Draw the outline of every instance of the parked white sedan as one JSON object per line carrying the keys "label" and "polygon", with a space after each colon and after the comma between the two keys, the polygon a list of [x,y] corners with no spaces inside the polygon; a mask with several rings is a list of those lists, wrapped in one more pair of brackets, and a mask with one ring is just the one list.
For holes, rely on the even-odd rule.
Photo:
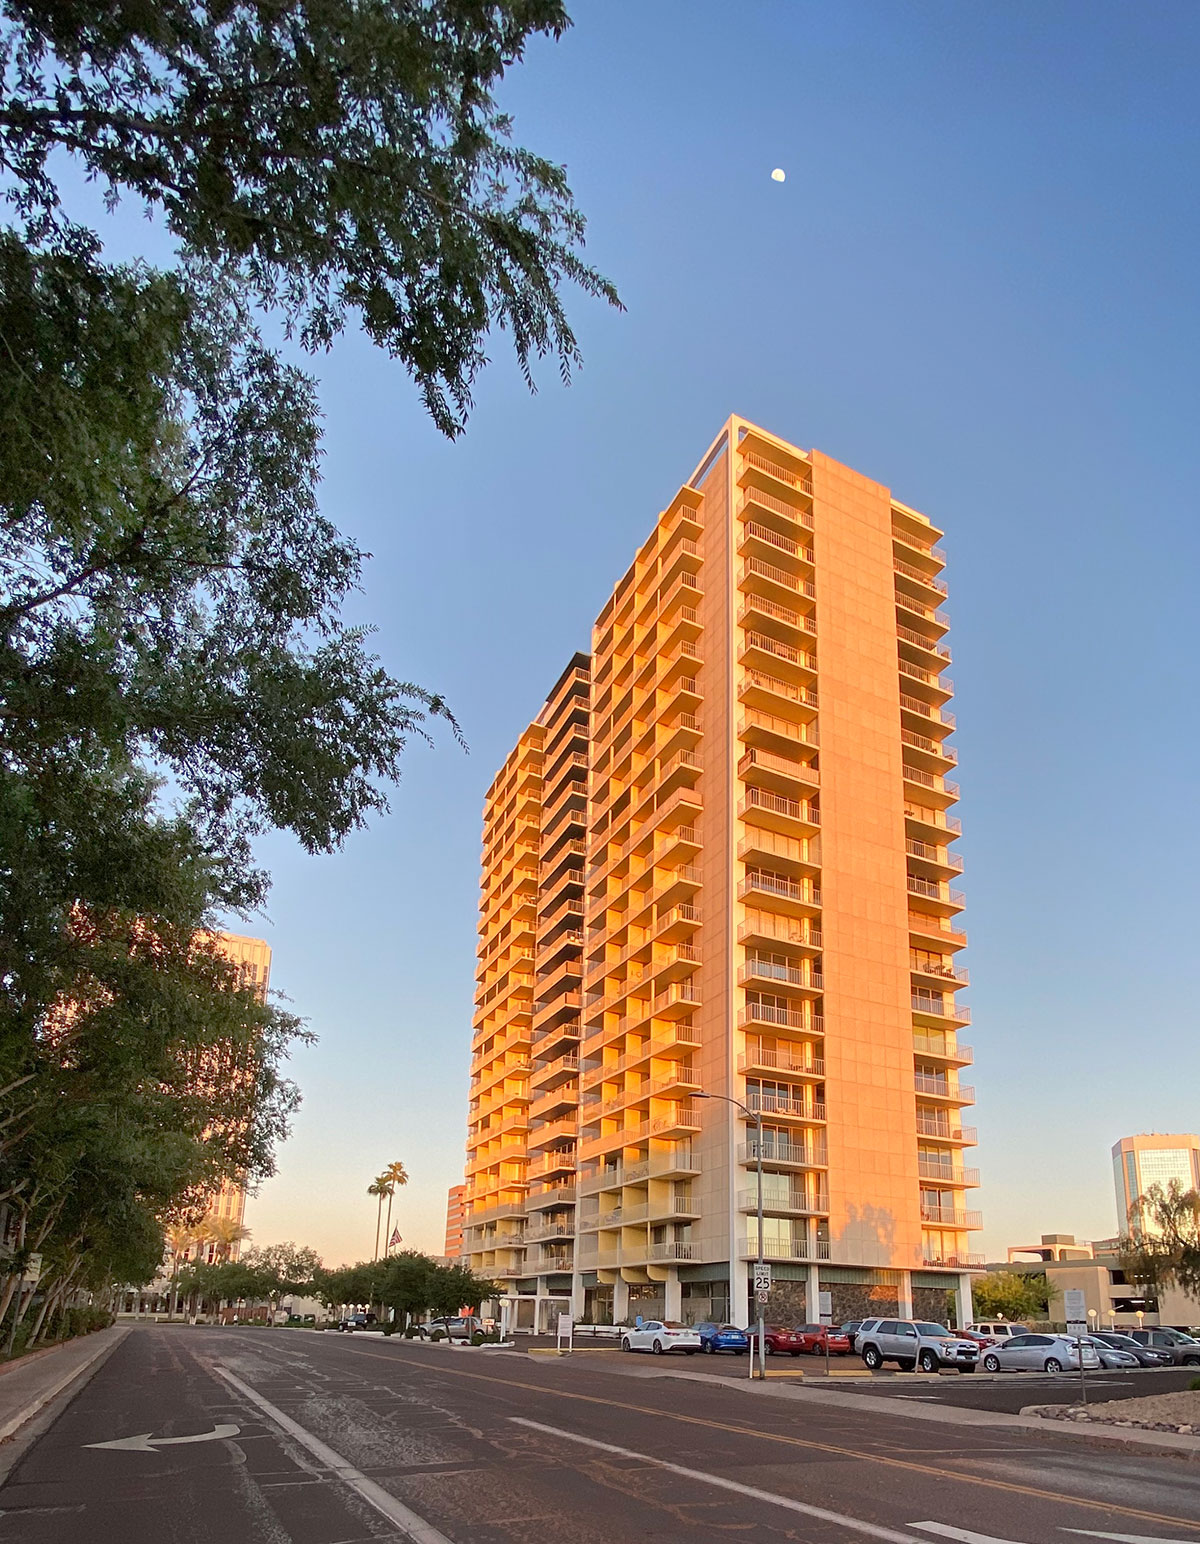
{"label": "parked white sedan", "polygon": [[643,1322],[639,1327],[622,1330],[621,1351],[647,1350],[659,1355],[674,1351],[681,1351],[688,1355],[698,1352],[702,1346],[701,1337],[695,1328],[683,1325],[677,1321],[659,1321],[653,1320]]}
{"label": "parked white sedan", "polygon": [[987,1349],[982,1364],[987,1372],[1006,1370],[1033,1370],[1053,1373],[1079,1369],[1081,1350],[1085,1369],[1100,1369],[1101,1363],[1096,1351],[1091,1344],[1081,1345],[1079,1339],[1071,1335],[1030,1334],[1011,1337],[1006,1343]]}

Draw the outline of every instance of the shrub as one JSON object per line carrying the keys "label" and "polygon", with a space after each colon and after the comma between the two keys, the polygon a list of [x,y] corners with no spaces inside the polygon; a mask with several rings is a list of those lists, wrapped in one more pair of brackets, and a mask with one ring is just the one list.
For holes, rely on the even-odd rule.
{"label": "shrub", "polygon": [[403,1337],[409,1340],[420,1337],[420,1331],[418,1326],[414,1324],[408,1324],[403,1331]]}
{"label": "shrub", "polygon": [[434,1329],[430,1336],[431,1341],[438,1341],[446,1339],[446,1334],[445,1330],[439,1327]]}
{"label": "shrub", "polygon": [[1200,1392],[1200,1377],[1196,1377],[1191,1380],[1188,1386],[1189,1391],[1195,1391]]}
{"label": "shrub", "polygon": [[381,1328],[382,1332],[385,1336],[390,1336],[396,1333],[399,1327],[394,1321],[389,1321],[382,1324]]}

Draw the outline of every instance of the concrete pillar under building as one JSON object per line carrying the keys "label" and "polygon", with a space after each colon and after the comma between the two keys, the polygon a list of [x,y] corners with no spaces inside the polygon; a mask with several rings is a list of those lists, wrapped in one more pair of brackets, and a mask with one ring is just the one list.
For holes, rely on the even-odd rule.
{"label": "concrete pillar under building", "polygon": [[613,1317],[614,1323],[621,1323],[628,1317],[629,1309],[629,1292],[628,1283],[619,1275],[614,1285],[613,1304]]}
{"label": "concrete pillar under building", "polygon": [[815,1323],[820,1322],[819,1304],[820,1306],[819,1290],[820,1269],[818,1264],[814,1263],[808,1266],[806,1286],[806,1319],[810,1322]]}
{"label": "concrete pillar under building", "polygon": [[912,1319],[913,1315],[912,1278],[910,1271],[904,1270],[899,1273],[898,1297],[899,1317],[903,1319]]}
{"label": "concrete pillar under building", "polygon": [[682,1316],[682,1292],[677,1269],[672,1268],[669,1272],[665,1287],[665,1317],[669,1320],[680,1320]]}
{"label": "concrete pillar under building", "polygon": [[956,1294],[957,1328],[965,1329],[973,1322],[973,1301],[971,1277],[968,1273],[960,1273],[958,1277],[958,1288]]}

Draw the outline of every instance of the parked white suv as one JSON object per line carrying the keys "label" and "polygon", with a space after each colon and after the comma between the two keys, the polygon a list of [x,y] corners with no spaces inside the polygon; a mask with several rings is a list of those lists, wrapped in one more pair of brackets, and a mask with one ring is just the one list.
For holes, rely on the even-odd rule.
{"label": "parked white suv", "polygon": [[980,1350],[978,1343],[957,1336],[943,1326],[925,1321],[882,1319],[863,1320],[856,1336],[856,1346],[868,1368],[875,1370],[885,1362],[896,1362],[903,1371],[912,1371],[918,1364],[924,1372],[934,1372],[945,1366],[955,1366],[962,1372],[975,1372]]}
{"label": "parked white suv", "polygon": [[968,1326],[971,1333],[987,1337],[995,1343],[1001,1344],[1014,1336],[1023,1336],[1031,1333],[1030,1327],[1023,1324],[1004,1321],[993,1321],[985,1323],[976,1323]]}

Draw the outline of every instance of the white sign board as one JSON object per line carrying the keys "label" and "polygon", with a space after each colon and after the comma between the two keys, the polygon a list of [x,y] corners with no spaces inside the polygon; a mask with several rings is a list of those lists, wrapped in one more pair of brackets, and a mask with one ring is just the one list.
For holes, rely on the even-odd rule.
{"label": "white sign board", "polygon": [[756,1263],[754,1267],[754,1285],[756,1292],[769,1291],[772,1285],[771,1266],[766,1263]]}
{"label": "white sign board", "polygon": [[769,1303],[770,1297],[770,1293],[769,1289],[764,1288],[756,1290],[756,1300],[759,1305],[765,1305]]}
{"label": "white sign board", "polygon": [[1069,1334],[1085,1334],[1088,1328],[1085,1291],[1079,1289],[1064,1289],[1064,1314]]}
{"label": "white sign board", "polygon": [[818,1316],[821,1323],[832,1325],[832,1293],[828,1291],[818,1291]]}
{"label": "white sign board", "polygon": [[558,1313],[557,1320],[556,1344],[560,1352],[564,1347],[568,1350],[573,1350],[573,1317],[571,1313]]}

